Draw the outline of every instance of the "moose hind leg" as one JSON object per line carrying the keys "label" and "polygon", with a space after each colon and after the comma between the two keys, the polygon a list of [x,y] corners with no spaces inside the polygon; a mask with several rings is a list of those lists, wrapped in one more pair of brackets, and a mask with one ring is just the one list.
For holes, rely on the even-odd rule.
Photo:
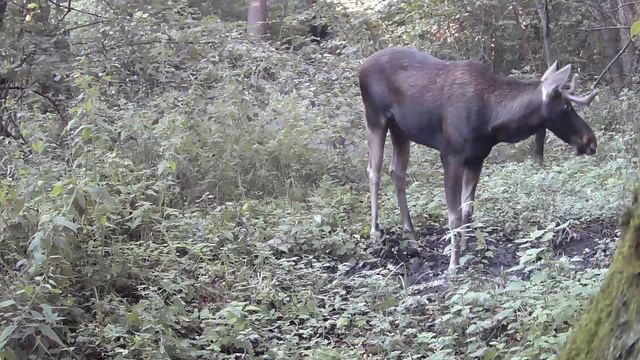
{"label": "moose hind leg", "polygon": [[477,165],[470,165],[465,166],[462,184],[461,199],[461,207],[462,217],[461,226],[465,227],[463,230],[461,242],[461,247],[464,251],[467,246],[467,240],[469,236],[469,230],[466,226],[471,223],[471,220],[474,209],[474,205],[476,189],[482,167],[482,163]]}
{"label": "moose hind leg", "polygon": [[461,224],[461,191],[464,172],[464,168],[462,164],[454,159],[448,159],[442,158],[444,170],[444,183],[448,214],[448,220],[452,246],[449,269],[454,270],[459,264],[459,237],[458,230]]}
{"label": "moose hind leg", "polygon": [[407,138],[398,133],[398,129],[391,127],[391,137],[393,145],[393,152],[390,167],[390,174],[394,182],[399,210],[403,229],[411,241],[410,246],[415,247],[415,242],[416,238],[408,207],[406,195],[406,179],[407,171],[410,155],[410,143]]}
{"label": "moose hind leg", "polygon": [[374,126],[367,124],[367,141],[369,149],[369,159],[368,168],[369,184],[371,199],[371,236],[375,238],[379,238],[381,234],[378,224],[378,194],[380,185],[381,171],[382,166],[385,140],[387,129],[384,125]]}

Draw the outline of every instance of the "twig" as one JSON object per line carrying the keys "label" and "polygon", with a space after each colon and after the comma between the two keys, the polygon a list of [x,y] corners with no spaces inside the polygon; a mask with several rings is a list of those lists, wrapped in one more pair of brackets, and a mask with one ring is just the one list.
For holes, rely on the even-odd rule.
{"label": "twig", "polygon": [[[69,5],[64,7],[67,8],[67,11],[74,11],[85,14],[105,19],[109,19],[110,18],[101,15],[84,10],[79,9],[71,6],[69,0]],[[48,2],[56,6],[57,7],[61,7],[63,6],[59,4],[53,0],[48,0]]]}
{"label": "twig", "polygon": [[5,87],[0,87],[0,91],[5,90],[24,90],[24,88],[19,86],[7,86]]}
{"label": "twig", "polygon": [[42,97],[51,103],[54,107],[61,119],[65,124],[65,125],[68,124],[68,121],[55,101],[48,96],[36,90],[32,90],[34,93]]}
{"label": "twig", "polygon": [[15,114],[15,112],[14,111],[14,116],[8,116],[9,121],[13,124],[16,129],[18,138],[13,138],[17,140],[20,139],[23,141],[24,145],[28,145],[28,143],[27,141],[22,134],[20,127],[17,124],[14,118]]}
{"label": "twig", "polygon": [[118,49],[128,47],[133,47],[143,45],[148,45],[164,43],[167,44],[185,44],[202,45],[215,44],[217,41],[201,41],[197,42],[193,41],[183,41],[179,42],[174,40],[164,38],[166,39],[157,39],[145,41],[130,43],[124,43],[107,46],[103,42],[101,50],[97,50],[89,51],[77,55],[77,57],[81,57],[110,50]]}
{"label": "twig", "polygon": [[586,28],[582,28],[579,30],[586,31],[594,31],[605,30],[624,29],[628,29],[631,27],[629,26],[606,26],[604,27]]}
{"label": "twig", "polygon": [[106,0],[102,0],[102,1],[106,6],[110,8],[110,10],[115,11],[115,10],[112,4],[111,4]]}
{"label": "twig", "polygon": [[60,19],[59,22],[62,22],[71,11],[71,0],[68,0],[67,9],[67,10]]}
{"label": "twig", "polygon": [[605,74],[611,67],[620,57],[624,52],[630,45],[632,42],[632,38],[630,38],[625,45],[616,55],[609,63],[598,77],[594,83],[592,87],[593,91]]}
{"label": "twig", "polygon": [[71,31],[94,25],[100,24],[108,22],[108,20],[100,20],[98,21],[97,21],[89,23],[77,25],[77,26],[65,29],[63,30],[66,31]]}
{"label": "twig", "polygon": [[632,5],[635,4],[639,4],[640,2],[640,1],[633,1],[631,2],[622,4],[617,7],[613,9],[602,9],[602,11],[608,12],[612,12],[620,9],[626,6]]}

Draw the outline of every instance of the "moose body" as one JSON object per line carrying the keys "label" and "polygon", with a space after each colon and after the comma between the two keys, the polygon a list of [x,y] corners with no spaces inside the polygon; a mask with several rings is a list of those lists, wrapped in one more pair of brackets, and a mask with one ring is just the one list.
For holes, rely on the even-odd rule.
{"label": "moose body", "polygon": [[[484,65],[471,61],[444,61],[413,48],[389,48],[375,53],[365,60],[359,71],[359,84],[364,105],[369,151],[369,180],[371,196],[371,232],[378,237],[378,194],[386,133],[390,132],[393,145],[393,152],[390,169],[395,186],[403,226],[415,248],[415,235],[406,200],[406,174],[410,151],[410,141],[439,150],[444,170],[444,183],[450,229],[454,230],[469,223],[472,215],[476,188],[483,162],[495,145],[501,142],[516,143],[543,129],[548,129],[575,149],[576,154],[596,154],[596,139],[588,124],[573,110],[572,103],[586,105],[592,101],[596,92],[584,97],[574,96],[577,79],[575,75],[570,87],[565,87],[570,71],[570,64],[557,71],[555,62],[539,80],[523,81],[493,73]],[[458,241],[453,236],[450,269],[459,264]]]}

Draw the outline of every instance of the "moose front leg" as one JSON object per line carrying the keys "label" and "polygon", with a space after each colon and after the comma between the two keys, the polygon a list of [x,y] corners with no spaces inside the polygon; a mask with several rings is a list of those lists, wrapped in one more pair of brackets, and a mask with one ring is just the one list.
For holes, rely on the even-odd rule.
{"label": "moose front leg", "polygon": [[[476,189],[482,167],[482,163],[471,165],[465,165],[461,195],[461,207],[462,217],[461,226],[464,227],[471,223],[471,220],[474,209],[474,205]],[[462,234],[461,249],[465,250],[467,246],[468,233],[470,229],[465,228]]]}
{"label": "moose front leg", "polygon": [[450,261],[449,270],[454,270],[459,264],[459,244],[457,231],[461,224],[462,217],[461,210],[461,201],[462,185],[464,173],[464,167],[462,163],[456,159],[444,158],[443,156],[442,160],[444,169],[444,183],[448,214],[448,221],[452,247]]}

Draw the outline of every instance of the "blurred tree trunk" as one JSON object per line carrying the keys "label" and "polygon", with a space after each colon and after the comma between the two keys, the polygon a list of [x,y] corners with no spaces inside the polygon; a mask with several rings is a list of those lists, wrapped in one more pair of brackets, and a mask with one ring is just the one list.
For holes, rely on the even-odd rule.
{"label": "blurred tree trunk", "polygon": [[[604,29],[600,31],[605,56],[609,59],[614,59],[619,49],[618,45],[619,43],[619,31],[616,29]],[[619,91],[622,87],[623,83],[623,72],[621,63],[619,60],[612,64],[609,70],[609,74],[615,91]]]}
{"label": "blurred tree trunk", "polygon": [[[627,0],[618,0],[617,11],[617,16],[619,24],[623,26],[631,26],[634,21],[638,19],[639,12],[636,4]],[[636,53],[633,41],[621,55],[621,60],[622,74],[625,80],[625,82],[634,71],[636,60]],[[630,33],[628,29],[619,29],[619,48],[621,49],[626,45],[630,38]]]}
{"label": "blurred tree trunk", "polygon": [[543,42],[547,66],[551,65],[555,59],[552,47],[552,41],[550,28],[549,15],[549,4],[548,0],[536,0],[535,3],[536,9],[541,21],[542,34],[543,38]]}
{"label": "blurred tree trunk", "polygon": [[0,31],[4,30],[3,29],[4,18],[5,16],[6,10],[8,3],[9,0],[0,0]]}
{"label": "blurred tree trunk", "polygon": [[612,360],[640,359],[640,205],[638,201],[639,188],[634,197],[632,205],[621,218],[622,235],[609,270],[599,293],[594,296],[582,315],[580,322],[576,324],[569,335],[567,345],[560,355],[558,360],[579,360],[583,359]]}
{"label": "blurred tree trunk", "polygon": [[247,29],[249,36],[258,39],[264,38],[268,36],[267,23],[268,11],[267,4],[267,0],[249,0],[249,5],[247,19]]}
{"label": "blurred tree trunk", "polygon": [[[4,105],[7,97],[9,93],[10,81],[4,77],[0,74],[0,136],[5,137],[16,137],[9,131],[8,126],[5,121],[5,116]],[[7,6],[9,0],[0,0],[0,33],[4,32],[4,22],[6,11]]]}
{"label": "blurred tree trunk", "polygon": [[[612,10],[615,9],[619,6],[617,0],[607,0],[607,10],[605,10],[603,15],[608,19],[603,25],[613,27],[609,29],[605,29],[601,30],[601,35],[605,56],[609,59],[613,59],[621,48],[620,47],[621,40],[620,37],[621,31],[615,27],[619,26],[616,12]],[[609,70],[609,74],[616,92],[620,90],[624,83],[624,78],[622,62],[618,60],[613,64]]]}
{"label": "blurred tree trunk", "polygon": [[[541,21],[543,42],[547,66],[548,67],[552,64],[555,58],[552,47],[552,43],[549,19],[549,4],[548,0],[536,0],[535,3],[536,9]],[[533,156],[540,166],[543,164],[543,157],[546,134],[546,129],[541,129],[536,133],[535,138],[533,152]]]}

